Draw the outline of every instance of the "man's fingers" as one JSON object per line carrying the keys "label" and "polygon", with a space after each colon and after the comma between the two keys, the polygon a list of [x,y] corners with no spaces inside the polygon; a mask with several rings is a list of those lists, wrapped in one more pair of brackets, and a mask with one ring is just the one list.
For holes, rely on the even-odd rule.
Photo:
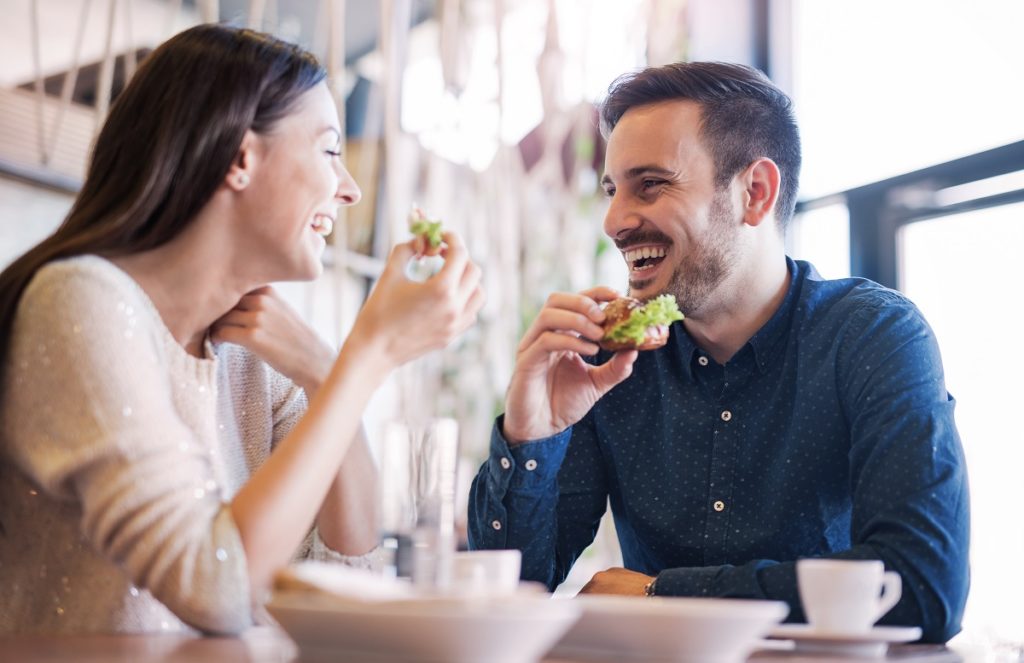
{"label": "man's fingers", "polygon": [[589,342],[574,335],[552,331],[545,331],[531,345],[521,345],[519,354],[522,359],[536,359],[540,355],[546,355],[556,352],[573,352],[583,355],[595,355],[599,349],[596,343]]}
{"label": "man's fingers", "polygon": [[593,340],[599,340],[604,334],[603,328],[584,314],[570,310],[554,308],[544,308],[524,335],[519,347],[524,347],[534,343],[544,332],[553,331],[571,332]]}
{"label": "man's fingers", "polygon": [[607,302],[618,298],[622,296],[618,291],[606,286],[599,286],[582,291],[580,294],[597,302]]}
{"label": "man's fingers", "polygon": [[599,324],[603,322],[605,318],[605,314],[599,305],[598,301],[588,296],[586,292],[578,294],[574,293],[565,293],[557,292],[550,295],[547,300],[544,309],[553,308],[570,310],[584,315],[594,322]]}
{"label": "man's fingers", "polygon": [[599,393],[603,395],[630,376],[635,362],[639,353],[634,350],[616,352],[606,363],[591,369],[591,379]]}

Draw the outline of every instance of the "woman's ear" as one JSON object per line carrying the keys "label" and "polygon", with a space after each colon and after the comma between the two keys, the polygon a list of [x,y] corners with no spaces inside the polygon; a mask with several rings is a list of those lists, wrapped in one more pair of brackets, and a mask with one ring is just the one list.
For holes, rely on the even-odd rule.
{"label": "woman's ear", "polygon": [[258,139],[253,131],[247,130],[243,138],[237,154],[225,177],[225,186],[237,192],[241,192],[249,186],[252,180],[252,170],[257,160],[256,151]]}
{"label": "woman's ear", "polygon": [[744,188],[743,207],[744,224],[758,227],[766,218],[774,218],[774,210],[778,197],[781,184],[781,174],[779,168],[770,158],[760,158],[750,164],[740,177]]}

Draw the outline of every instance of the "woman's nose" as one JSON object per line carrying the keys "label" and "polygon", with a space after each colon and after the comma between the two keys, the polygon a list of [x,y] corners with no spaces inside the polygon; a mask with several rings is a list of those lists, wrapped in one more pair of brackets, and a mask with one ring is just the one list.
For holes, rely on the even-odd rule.
{"label": "woman's nose", "polygon": [[361,198],[361,190],[349,172],[344,166],[340,166],[338,189],[335,194],[335,198],[343,205],[355,205]]}

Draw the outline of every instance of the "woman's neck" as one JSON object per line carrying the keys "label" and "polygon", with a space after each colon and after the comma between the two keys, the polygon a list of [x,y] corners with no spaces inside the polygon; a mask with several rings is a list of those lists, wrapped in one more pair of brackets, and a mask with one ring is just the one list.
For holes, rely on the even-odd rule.
{"label": "woman's neck", "polygon": [[222,248],[229,244],[202,237],[202,232],[196,233],[187,231],[175,239],[155,249],[139,253],[115,257],[110,259],[134,279],[150,298],[173,337],[190,355],[203,358],[206,337],[212,324],[237,304],[241,297],[259,284],[244,283],[229,269],[232,263]]}

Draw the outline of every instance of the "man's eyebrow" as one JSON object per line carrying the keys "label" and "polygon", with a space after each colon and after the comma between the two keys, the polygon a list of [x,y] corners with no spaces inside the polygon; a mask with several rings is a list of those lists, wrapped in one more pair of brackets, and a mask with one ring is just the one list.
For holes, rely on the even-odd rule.
{"label": "man's eyebrow", "polygon": [[[676,172],[654,165],[641,165],[627,170],[625,174],[625,179],[629,180],[647,174],[659,175],[668,177],[676,175]],[[606,174],[601,179],[602,186],[613,184],[611,178]]]}

